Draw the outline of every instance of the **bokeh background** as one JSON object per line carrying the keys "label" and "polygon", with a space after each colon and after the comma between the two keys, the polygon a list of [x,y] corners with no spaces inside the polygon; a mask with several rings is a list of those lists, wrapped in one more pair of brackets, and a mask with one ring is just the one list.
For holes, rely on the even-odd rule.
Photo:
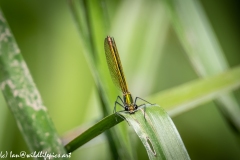
{"label": "bokeh background", "polygon": [[[8,22],[40,93],[58,132],[62,136],[71,130],[77,127],[83,130],[101,118],[102,114],[99,107],[93,78],[84,54],[78,32],[71,14],[67,1],[51,0],[36,1],[24,0],[20,1],[14,0],[0,0],[0,6]],[[145,97],[163,90],[189,82],[198,78],[173,28],[169,22],[163,23],[158,17],[170,16],[161,11],[161,4],[156,5],[154,1],[145,2],[141,1],[106,1],[109,8],[110,15],[109,19],[112,24],[112,33],[116,40],[130,89],[132,89],[134,95]],[[213,102],[209,102],[185,113],[173,118],[173,120],[179,132],[192,159],[240,159],[239,145],[234,134]],[[213,30],[224,53],[230,67],[232,68],[240,64],[240,25],[237,1],[229,1],[223,0],[215,1],[201,0],[199,2]],[[1,93],[0,94],[0,151],[11,151],[18,153],[23,150],[28,151],[27,147],[17,127],[13,117],[7,106]],[[72,159],[111,159],[111,155],[104,135],[101,135],[73,153]],[[146,68],[143,61],[138,56],[139,50],[147,52],[155,52],[155,57],[158,61],[153,64],[152,68]],[[159,41],[159,44],[150,49],[144,47],[144,41],[140,40],[150,34],[155,35]],[[139,159],[147,159],[146,152],[140,142],[136,142],[140,144],[137,149]],[[148,73],[143,81],[138,82],[135,75]],[[240,103],[240,93],[237,89],[234,93]],[[151,85],[152,78],[159,83]],[[145,87],[145,91],[139,90],[139,86]],[[159,31],[158,24],[162,24],[162,30]],[[101,19],[94,19],[93,21],[101,21]],[[95,37],[99,35],[95,30]],[[130,50],[132,53],[125,53]],[[94,6],[90,9],[94,11]]]}

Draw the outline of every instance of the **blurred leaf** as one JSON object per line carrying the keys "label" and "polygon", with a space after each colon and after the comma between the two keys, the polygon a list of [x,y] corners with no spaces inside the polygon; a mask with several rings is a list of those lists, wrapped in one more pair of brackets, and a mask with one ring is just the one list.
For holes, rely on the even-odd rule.
{"label": "blurred leaf", "polygon": [[[51,120],[48,115],[46,107],[44,106],[39,93],[35,85],[24,60],[17,45],[13,36],[1,11],[0,12],[0,53],[0,85],[5,99],[8,105],[14,116],[19,129],[21,132],[31,152],[38,151],[45,151],[49,153],[53,153],[64,154],[66,153],[62,145],[57,133]],[[38,157],[37,159],[42,159],[42,157]]]}
{"label": "blurred leaf", "polygon": [[174,88],[157,93],[157,94],[150,97],[151,102],[160,104],[162,106],[166,109],[167,109],[170,115],[173,116],[181,114],[182,112],[186,112],[190,109],[204,103],[214,99],[226,93],[234,90],[240,86],[240,67],[236,67],[236,68],[230,70],[226,72],[212,77],[204,78],[190,82]]}
{"label": "blurred leaf", "polygon": [[[104,23],[104,19],[105,11],[104,11],[100,1],[73,0],[69,0],[69,4],[71,9],[72,14],[76,23],[79,28],[77,28],[80,34],[80,37],[85,55],[88,61],[95,81],[96,87],[97,92],[100,100],[100,106],[102,110],[103,115],[106,116],[111,113],[112,105],[110,104],[110,100],[113,100],[118,93],[118,92],[113,85],[113,83],[111,87],[111,81],[110,77],[105,60],[105,55],[103,52],[103,42],[106,35],[105,33],[104,26],[106,26]],[[110,130],[105,133],[108,139],[109,146],[114,160],[119,158],[123,159],[133,159],[132,151],[130,152],[131,149],[125,140],[126,140],[127,135],[123,136],[122,132],[117,128],[113,128],[115,129]],[[95,35],[96,31],[98,34],[98,36]]]}
{"label": "blurred leaf", "polygon": [[[145,96],[150,94],[155,86],[159,82],[156,80],[157,74],[159,69],[158,66],[161,60],[163,53],[162,51],[167,38],[169,27],[170,22],[169,17],[164,6],[161,1],[123,1],[119,6],[114,19],[112,21],[111,36],[114,36],[123,65],[124,72],[126,75],[127,81],[132,93],[137,93],[137,96]],[[138,86],[144,86],[144,90]]]}
{"label": "blurred leaf", "polygon": [[[199,2],[190,0],[182,2],[181,0],[172,0],[167,3],[169,6],[172,17],[172,22],[180,40],[183,46],[186,51],[193,66],[198,74],[203,77],[214,75],[218,74],[228,69],[228,64],[223,52],[220,46],[213,30]],[[220,95],[216,101],[222,105],[218,106],[229,123],[237,129],[240,136],[240,107],[232,93],[229,93],[224,95]]]}

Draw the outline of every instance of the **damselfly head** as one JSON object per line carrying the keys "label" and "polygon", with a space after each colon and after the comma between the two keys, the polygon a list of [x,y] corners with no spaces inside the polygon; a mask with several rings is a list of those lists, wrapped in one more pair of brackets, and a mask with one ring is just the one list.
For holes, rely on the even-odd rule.
{"label": "damselfly head", "polygon": [[129,112],[130,114],[135,113],[138,108],[138,106],[134,103],[128,106],[127,104],[125,107],[125,111]]}

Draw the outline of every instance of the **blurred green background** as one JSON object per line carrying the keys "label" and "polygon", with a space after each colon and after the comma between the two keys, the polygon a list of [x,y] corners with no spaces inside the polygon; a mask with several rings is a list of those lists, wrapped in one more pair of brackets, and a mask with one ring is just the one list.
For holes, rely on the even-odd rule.
{"label": "blurred green background", "polygon": [[[8,22],[40,93],[58,132],[62,135],[74,128],[81,126],[80,131],[85,129],[101,118],[102,114],[99,107],[93,78],[83,52],[77,29],[73,20],[67,1],[54,0],[50,1],[10,0],[0,0],[0,6]],[[166,19],[158,17],[170,16],[163,11],[161,4],[155,5],[155,1],[142,2],[132,1],[105,1],[110,13],[109,20],[112,25],[111,33],[115,38],[129,84],[134,96],[146,97],[165,89],[171,88],[198,78],[171,24]],[[239,145],[233,133],[213,102],[209,102],[185,113],[173,118],[175,124],[192,159],[240,159]],[[234,67],[240,64],[240,27],[237,1],[213,1],[201,0],[200,3],[221,46],[230,67]],[[28,150],[12,116],[5,103],[2,95],[0,95],[0,151],[12,151],[17,153],[23,150]],[[73,153],[72,159],[111,159],[105,136],[101,135]],[[157,42],[151,49],[144,47],[146,35],[155,35]],[[148,60],[148,52],[152,52],[156,60],[150,68],[144,65],[144,59]],[[147,159],[146,152],[142,145],[139,145],[138,159]],[[240,104],[240,91],[236,90],[234,94]],[[145,50],[145,56],[138,57],[138,52]],[[136,75],[142,75],[140,82],[138,79]],[[163,24],[160,31],[157,24]],[[92,19],[97,23],[100,19]],[[105,37],[97,37],[103,41]],[[97,29],[94,34],[98,36]],[[90,9],[94,11],[94,6]]]}

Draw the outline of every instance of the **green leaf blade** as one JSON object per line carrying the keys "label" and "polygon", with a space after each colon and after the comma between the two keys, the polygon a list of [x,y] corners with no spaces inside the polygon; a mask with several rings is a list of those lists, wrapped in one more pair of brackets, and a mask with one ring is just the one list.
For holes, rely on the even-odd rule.
{"label": "green leaf blade", "polygon": [[[215,99],[220,96],[226,94],[226,93],[237,89],[240,85],[240,67],[238,66],[234,68],[225,72],[212,77],[204,78],[192,81],[174,88],[160,92],[148,98],[152,102],[160,104],[166,109],[171,116],[174,116],[179,115],[184,112],[187,112],[188,110],[198,106],[199,105]],[[236,115],[239,112],[235,111]]]}
{"label": "green leaf blade", "polygon": [[[31,152],[38,152],[43,151],[49,153],[56,153],[62,155],[67,154],[63,146],[56,130],[53,123],[48,114],[47,109],[44,105],[39,92],[32,78],[28,68],[21,54],[20,50],[8,25],[0,8],[0,36],[1,34],[0,43],[0,88],[8,105],[10,110],[11,110],[17,124],[18,128],[22,134],[25,141],[28,147]],[[35,159],[43,159],[40,155],[39,157],[35,157]],[[66,159],[64,156],[60,159]]]}
{"label": "green leaf blade", "polygon": [[[166,112],[162,108],[157,105],[149,105],[140,107],[138,111],[133,114],[129,114],[128,112],[118,112],[125,117],[127,121],[133,128],[138,135],[146,149],[149,157],[151,160],[162,159],[190,159],[185,147],[178,132],[171,119]],[[143,110],[146,109],[146,111]]]}
{"label": "green leaf blade", "polygon": [[93,126],[88,129],[80,135],[73,140],[67,144],[66,145],[65,147],[68,153],[72,152],[83,145],[89,141],[102,133],[107,130],[119,123],[123,121],[124,120],[115,114],[113,114],[106,117],[99,122],[97,123]]}

